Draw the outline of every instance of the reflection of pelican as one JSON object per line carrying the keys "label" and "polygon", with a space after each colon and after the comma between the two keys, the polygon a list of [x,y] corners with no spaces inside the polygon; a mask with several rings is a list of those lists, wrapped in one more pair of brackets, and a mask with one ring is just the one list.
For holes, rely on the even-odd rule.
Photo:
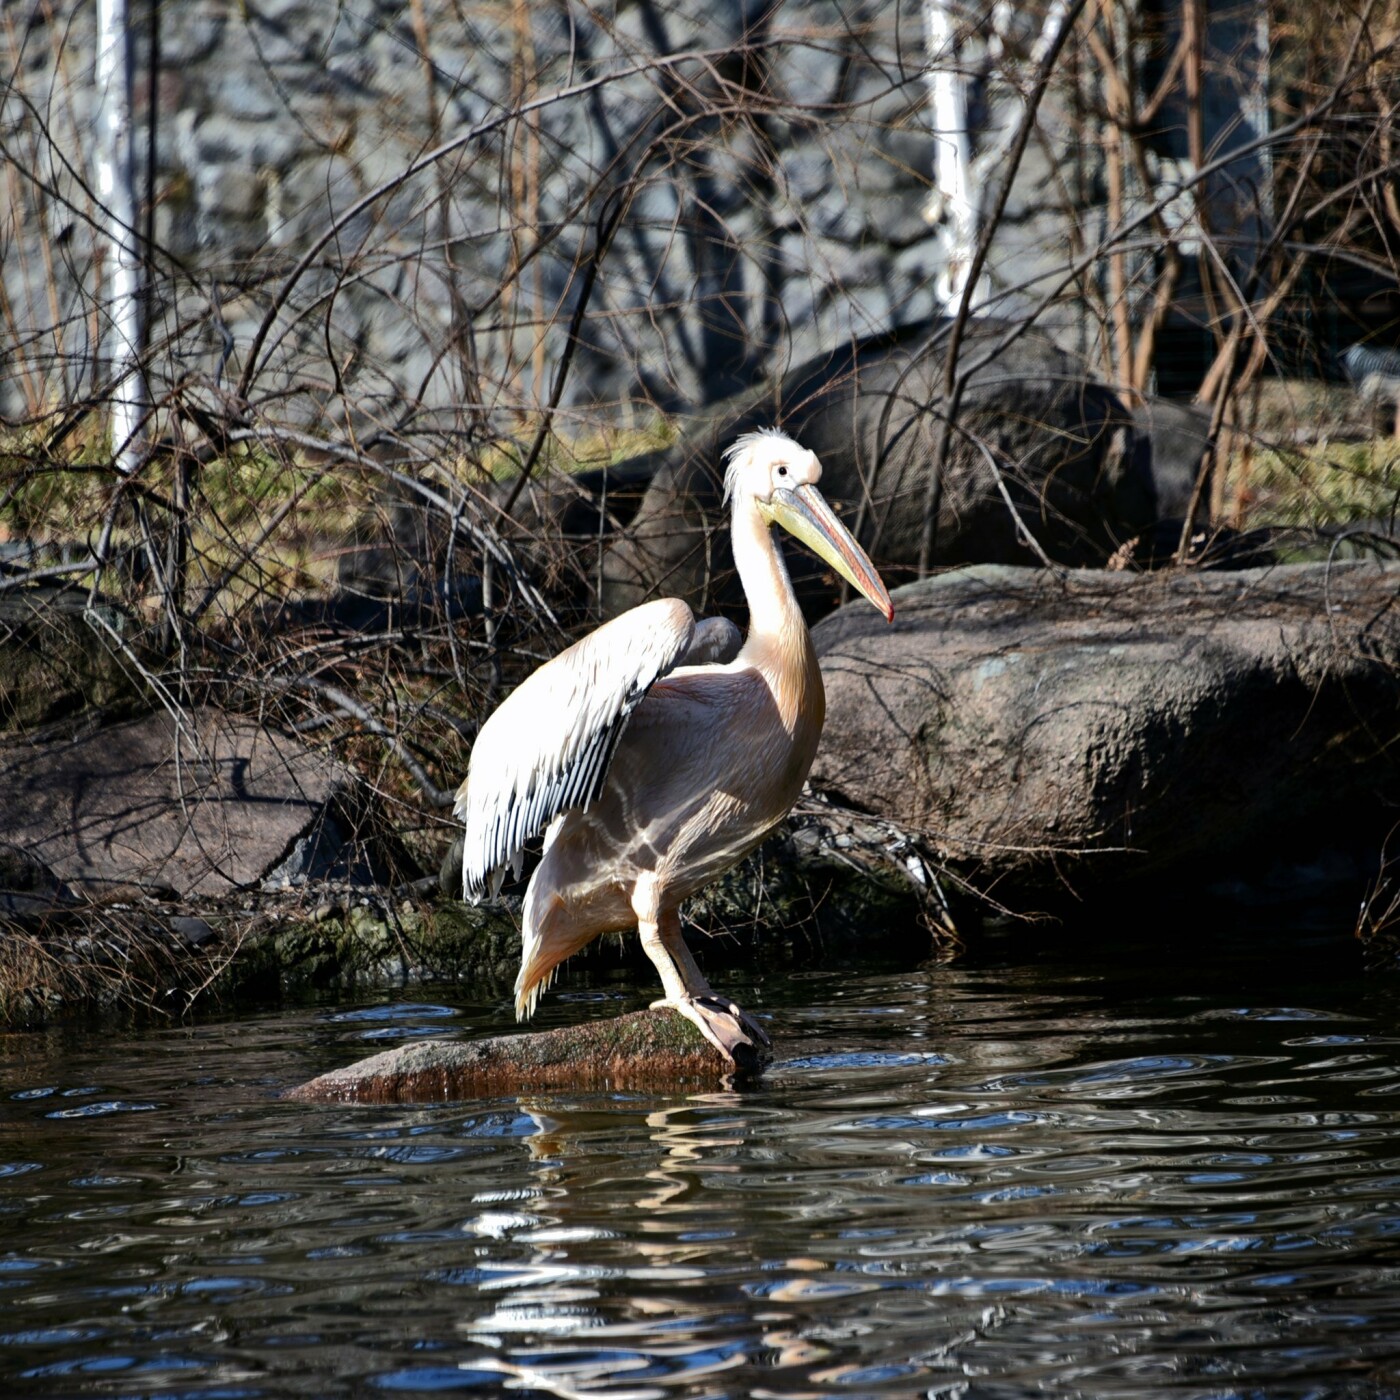
{"label": "reflection of pelican", "polygon": [[[519,1140],[531,1159],[508,1203],[490,1192],[487,1199],[504,1222],[513,1208],[519,1225],[500,1236],[469,1220],[467,1230],[511,1241],[508,1256],[479,1245],[473,1251],[474,1288],[469,1312],[458,1324],[463,1334],[492,1353],[463,1363],[464,1368],[500,1375],[503,1388],[528,1388],[564,1400],[600,1395],[657,1400],[679,1383],[709,1381],[727,1394],[721,1373],[756,1363],[789,1367],[818,1365],[831,1354],[823,1342],[805,1337],[805,1307],[832,1291],[879,1287],[877,1282],[834,1272],[832,1259],[787,1253],[788,1241],[771,1233],[773,1201],[740,1177],[755,1165],[746,1147],[753,1138],[770,1141],[772,1122],[740,1094],[714,1092],[624,1104],[546,1095],[519,1103],[538,1131]],[[737,1269],[763,1281],[764,1325],[739,1346],[717,1345],[717,1336],[730,1331],[724,1308],[705,1281],[731,1278]],[[634,1389],[632,1372],[645,1369]],[[809,1231],[797,1232],[807,1248]]]}
{"label": "reflection of pelican", "polygon": [[646,1138],[658,1151],[654,1162],[639,1152],[635,1161],[635,1184],[648,1188],[629,1202],[634,1228],[644,1236],[652,1231],[668,1237],[662,1244],[637,1243],[638,1254],[654,1263],[679,1264],[705,1255],[704,1241],[677,1245],[673,1230],[658,1219],[673,1206],[683,1210],[694,1195],[697,1173],[735,1174],[741,1167],[722,1157],[743,1144],[744,1136],[731,1125],[717,1123],[712,1114],[732,1115],[743,1102],[736,1093],[693,1093],[650,1110],[641,1107],[619,1127],[615,1110],[606,1119],[587,1110],[572,1112],[557,1101],[521,1101],[521,1108],[534,1122],[536,1131],[523,1139],[532,1163],[546,1169],[538,1179],[553,1188],[548,1206],[540,1196],[540,1209],[562,1211],[567,1200],[582,1202],[591,1196],[581,1141],[606,1131],[611,1142],[621,1134]]}
{"label": "reflection of pelican", "polygon": [[714,995],[682,939],[678,907],[756,846],[793,806],[812,762],[824,719],[824,693],[817,661],[770,525],[779,524],[805,543],[890,618],[893,605],[873,566],[815,488],[822,469],[815,455],[779,432],[741,436],[727,454],[726,494],[733,499],[733,554],[751,613],[748,638],[732,661],[692,665],[697,625],[687,604],[671,598],[641,605],[598,629],[529,676],[482,726],[455,809],[465,822],[464,891],[470,899],[498,890],[505,865],[519,861],[522,845],[547,826],[543,860],[530,882],[524,905],[523,956],[515,988],[517,1015],[529,1016],[560,963],[601,934],[635,925],[665,988],[664,1002],[692,1020],[732,1063],[736,1050],[768,1040],[761,1028],[732,1002]]}

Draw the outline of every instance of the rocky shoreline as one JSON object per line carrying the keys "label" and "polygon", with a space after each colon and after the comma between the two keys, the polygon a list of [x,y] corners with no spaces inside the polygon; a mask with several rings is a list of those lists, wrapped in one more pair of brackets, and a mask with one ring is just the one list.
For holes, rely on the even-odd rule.
{"label": "rocky shoreline", "polygon": [[[971,566],[898,591],[896,627],[885,632],[855,609],[839,611],[815,630],[828,688],[828,722],[809,797],[763,847],[686,911],[708,970],[855,965],[875,952],[914,965],[958,944],[985,916],[1054,914],[1070,907],[1080,919],[1146,889],[1196,890],[1237,903],[1323,894],[1351,902],[1382,872],[1384,842],[1400,798],[1400,566],[1361,564],[1143,576]],[[199,1002],[449,981],[507,999],[518,961],[518,899],[480,910],[456,899],[451,853],[442,887],[409,859],[355,772],[247,717],[201,708],[175,721],[162,711],[84,733],[12,739],[0,747],[0,779],[13,820],[0,854],[0,1013],[9,1025],[31,1024],[84,1007],[140,1007],[178,1016]],[[606,940],[579,965],[592,974],[642,966],[634,939]]]}
{"label": "rocky shoreline", "polygon": [[[29,1026],[85,1009],[186,1014],[197,1002],[225,1003],[430,983],[454,983],[508,1003],[519,960],[519,896],[506,896],[498,905],[473,907],[426,879],[397,888],[321,880],[275,889],[248,890],[197,903],[125,891],[123,897],[95,902],[53,889],[0,894],[0,1023]],[[773,969],[857,964],[869,958],[869,930],[879,928],[881,955],[914,964],[934,954],[951,937],[947,917],[939,921],[937,897],[911,873],[911,860],[886,826],[813,803],[687,910],[698,958],[712,973],[735,967]],[[585,976],[650,969],[634,939],[603,939],[575,960]]]}

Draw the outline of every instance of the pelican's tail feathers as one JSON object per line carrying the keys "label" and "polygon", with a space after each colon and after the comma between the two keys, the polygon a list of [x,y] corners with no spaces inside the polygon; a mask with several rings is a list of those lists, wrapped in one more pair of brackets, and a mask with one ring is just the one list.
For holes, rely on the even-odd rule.
{"label": "pelican's tail feathers", "polygon": [[590,930],[580,932],[565,902],[558,893],[550,891],[537,898],[537,885],[533,882],[527,893],[522,914],[522,951],[520,968],[514,989],[517,1020],[524,1021],[533,1016],[540,998],[551,986],[560,965],[586,945],[596,935]]}

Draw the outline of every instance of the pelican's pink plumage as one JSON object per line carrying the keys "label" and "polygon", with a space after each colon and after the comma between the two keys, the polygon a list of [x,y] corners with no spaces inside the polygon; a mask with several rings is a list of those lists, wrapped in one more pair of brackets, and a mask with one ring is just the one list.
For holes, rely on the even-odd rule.
{"label": "pelican's pink plumage", "polygon": [[602,933],[637,927],[671,1006],[693,1021],[727,1058],[767,1037],[739,1007],[715,995],[682,940],[679,905],[747,854],[787,815],[802,788],[820,739],[826,703],[817,660],[770,525],[778,523],[816,551],[890,619],[893,605],[873,566],[815,489],[822,470],[815,455],[781,433],[768,431],[742,436],[728,452],[734,559],[750,606],[750,629],[735,657],[690,664],[724,643],[713,635],[701,647],[691,609],[676,598],[644,604],[597,629],[529,676],[481,727],[455,809],[466,825],[463,865],[466,897],[496,893],[505,866],[519,862],[522,844],[544,830],[544,852],[524,901],[522,962],[515,989],[517,1015],[529,1016],[561,963]]}

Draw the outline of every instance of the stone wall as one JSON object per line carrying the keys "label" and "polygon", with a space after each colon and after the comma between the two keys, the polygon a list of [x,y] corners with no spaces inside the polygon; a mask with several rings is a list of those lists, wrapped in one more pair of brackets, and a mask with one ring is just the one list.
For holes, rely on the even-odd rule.
{"label": "stone wall", "polygon": [[[823,0],[647,0],[614,6],[496,0],[384,0],[353,7],[299,0],[190,0],[159,6],[156,96],[156,390],[219,394],[240,386],[261,409],[295,420],[386,421],[417,407],[444,425],[487,427],[536,408],[554,392],[571,318],[587,296],[559,403],[565,408],[650,401],[664,409],[712,401],[847,337],[914,321],[935,311],[939,248],[927,215],[933,151],[923,71],[927,62],[919,0],[852,5]],[[101,327],[102,261],[92,229],[93,5],[57,0],[9,27],[12,86],[4,98],[3,277],[11,326],[0,345],[0,413],[71,398],[101,378],[92,347]],[[1101,199],[1069,94],[1052,93],[996,246],[993,287],[1017,289],[993,309],[1005,316],[1039,303]],[[1021,109],[1009,86],[992,81],[988,44],[969,29],[962,58],[983,74],[978,119],[985,135],[1006,127]],[[133,0],[137,169],[141,168],[151,56],[150,0]],[[1075,300],[1049,318],[1065,339],[1091,350],[1094,331]],[[455,149],[403,179],[425,152],[455,139]],[[1017,22],[1028,47],[1039,21],[1028,13]],[[293,281],[298,258],[334,232]]]}

